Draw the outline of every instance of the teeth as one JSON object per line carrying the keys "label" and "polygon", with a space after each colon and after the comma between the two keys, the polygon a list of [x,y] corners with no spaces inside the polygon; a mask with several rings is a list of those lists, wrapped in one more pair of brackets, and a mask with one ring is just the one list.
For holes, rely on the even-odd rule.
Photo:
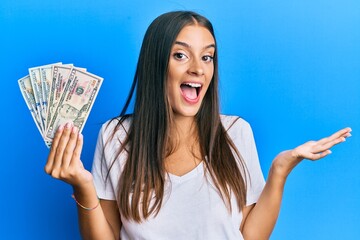
{"label": "teeth", "polygon": [[186,83],[186,85],[187,85],[194,88],[201,87],[201,84],[197,83]]}

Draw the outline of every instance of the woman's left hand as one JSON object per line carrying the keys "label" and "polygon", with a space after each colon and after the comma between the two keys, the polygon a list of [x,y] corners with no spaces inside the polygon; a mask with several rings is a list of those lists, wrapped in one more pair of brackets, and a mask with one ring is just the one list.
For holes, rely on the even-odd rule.
{"label": "woman's left hand", "polygon": [[281,153],[274,159],[272,167],[274,171],[282,177],[286,178],[293,168],[300,162],[304,159],[307,159],[315,161],[323,158],[331,153],[330,148],[344,141],[351,136],[351,128],[345,128],[336,132],[330,136],[324,138],[317,141],[310,141],[303,144],[291,150],[285,151]]}

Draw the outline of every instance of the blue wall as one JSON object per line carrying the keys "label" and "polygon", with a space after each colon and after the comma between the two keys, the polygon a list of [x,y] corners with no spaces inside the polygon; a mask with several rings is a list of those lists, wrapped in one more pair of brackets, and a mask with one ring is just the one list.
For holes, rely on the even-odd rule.
{"label": "blue wall", "polygon": [[85,142],[82,158],[86,167],[90,169],[97,134],[101,124],[108,119],[119,113],[131,83],[143,35],[150,22],[161,13],[172,10],[195,10],[212,20],[218,38],[220,66],[222,113],[241,115],[252,124],[263,171],[266,177],[273,157],[280,151],[294,147],[308,140],[323,137],[342,127],[349,126],[353,128],[353,136],[344,144],[334,147],[332,155],[319,162],[304,161],[293,171],[288,180],[279,219],[271,239],[360,239],[360,179],[359,126],[360,111],[360,2],[355,0],[269,1],[219,1],[209,0],[187,1],[174,0],[132,1],[111,0],[97,1],[80,1],[0,0],[0,28],[1,38],[0,53],[1,95],[2,157],[0,170],[1,204],[0,239],[80,239],[78,232],[75,203],[70,197],[72,190],[70,186],[50,178],[43,170],[48,152],[31,118],[18,88],[17,80],[26,75],[29,67],[57,62],[72,63],[104,78],[104,82],[84,130]]}

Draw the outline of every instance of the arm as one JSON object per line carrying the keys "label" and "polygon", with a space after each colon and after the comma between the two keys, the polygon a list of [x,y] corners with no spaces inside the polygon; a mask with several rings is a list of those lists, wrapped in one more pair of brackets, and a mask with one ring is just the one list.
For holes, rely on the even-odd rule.
{"label": "arm", "polygon": [[295,166],[300,163],[303,159],[318,160],[323,158],[331,153],[330,148],[337,144],[344,142],[346,138],[351,136],[351,128],[345,128],[335,133],[329,137],[316,141],[311,141],[299,146],[294,149],[282,152],[274,159],[270,169],[267,181],[262,193],[257,203],[249,209],[245,209],[244,221],[241,225],[244,238],[248,240],[257,239],[269,239],[278,217],[284,188],[287,177]]}
{"label": "arm", "polygon": [[[85,169],[80,159],[83,143],[83,138],[77,128],[68,123],[64,126],[59,127],[54,138],[45,168],[46,173],[73,186],[75,199],[82,205],[90,208],[96,206],[99,202],[93,182],[93,178],[91,173]],[[91,211],[83,209],[78,205],[78,211],[79,225],[81,234],[84,239],[118,239],[121,225],[119,214],[115,217],[116,210],[118,212],[116,204],[108,202],[115,202],[113,201],[101,201],[100,205]]]}
{"label": "arm", "polygon": [[120,217],[119,209],[116,201],[108,200],[101,200],[101,206],[108,221],[112,228],[112,230],[115,236],[115,239],[120,239],[120,232],[122,225]]}

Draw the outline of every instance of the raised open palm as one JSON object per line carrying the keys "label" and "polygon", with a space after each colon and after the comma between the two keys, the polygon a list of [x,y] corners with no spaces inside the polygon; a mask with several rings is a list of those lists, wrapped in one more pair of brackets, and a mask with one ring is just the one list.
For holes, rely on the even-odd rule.
{"label": "raised open palm", "polygon": [[315,161],[323,158],[331,153],[331,148],[336,145],[346,140],[346,138],[351,136],[351,128],[345,128],[336,132],[330,136],[321,139],[317,141],[309,141],[291,150],[284,151],[277,155],[273,162],[272,169],[280,176],[286,178],[295,166],[304,159],[307,159]]}

